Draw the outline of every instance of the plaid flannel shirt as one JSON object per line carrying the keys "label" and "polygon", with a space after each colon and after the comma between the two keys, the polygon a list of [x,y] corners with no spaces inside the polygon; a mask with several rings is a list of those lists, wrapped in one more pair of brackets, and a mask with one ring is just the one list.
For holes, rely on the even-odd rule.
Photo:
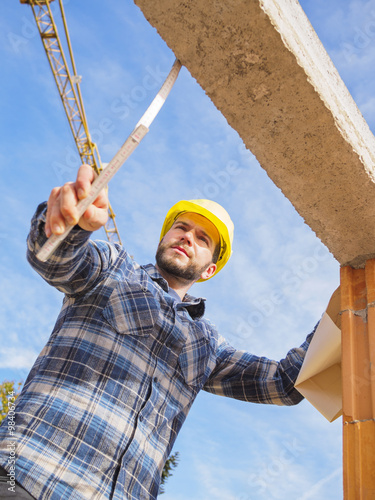
{"label": "plaid flannel shirt", "polygon": [[[303,397],[293,387],[310,340],[312,333],[300,348],[291,350],[280,363],[234,349],[217,332],[214,326],[204,319],[204,300],[186,295],[183,302],[176,301],[168,292],[168,285],[153,265],[139,266],[120,245],[89,241],[90,233],[76,228],[47,263],[40,263],[34,255],[44,242],[45,204],[41,204],[34,217],[28,241],[28,258],[32,266],[49,283],[65,294],[62,309],[50,338],[34,364],[16,404],[16,435],[17,457],[16,480],[36,498],[57,500],[142,499],[156,499],[162,470],[180,429],[198,392],[202,390],[251,402],[289,405],[298,403]],[[7,469],[8,449],[7,429],[4,424],[0,429],[0,464]]]}

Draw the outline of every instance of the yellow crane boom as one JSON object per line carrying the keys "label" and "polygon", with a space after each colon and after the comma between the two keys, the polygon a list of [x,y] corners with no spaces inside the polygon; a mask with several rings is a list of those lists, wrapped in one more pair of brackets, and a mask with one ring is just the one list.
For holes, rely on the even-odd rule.
{"label": "yellow crane boom", "polygon": [[[69,54],[70,67],[68,64],[57,29],[50,3],[56,0],[19,0],[23,4],[30,4],[51,69],[57,86],[82,163],[89,164],[99,174],[103,169],[97,145],[91,141],[80,89],[80,78],[77,74],[63,7],[62,0],[58,0]],[[109,218],[104,228],[109,241],[121,243],[120,237],[115,220],[115,214],[109,204]]]}

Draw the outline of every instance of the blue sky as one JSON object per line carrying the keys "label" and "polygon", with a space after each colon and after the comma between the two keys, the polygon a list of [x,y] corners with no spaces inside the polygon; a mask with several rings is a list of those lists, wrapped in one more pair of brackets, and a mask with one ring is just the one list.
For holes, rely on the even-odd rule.
{"label": "blue sky", "polygon": [[[304,340],[322,314],[330,296],[339,283],[339,265],[274,184],[184,67],[167,101],[141,145],[110,184],[110,197],[124,244],[139,263],[153,262],[160,229],[167,209],[178,200],[207,196],[226,206],[235,224],[234,254],[223,272],[209,282],[195,285],[191,293],[207,297],[207,315],[234,347],[277,359]],[[3,0],[0,22],[1,92],[2,97],[0,166],[1,170],[0,267],[0,379],[24,380],[35,359],[48,338],[61,304],[62,295],[45,284],[29,267],[24,257],[29,221],[38,203],[46,199],[52,187],[73,179],[79,163],[75,147],[29,7],[12,0]],[[180,464],[167,484],[164,500],[228,500],[303,499],[337,500],[342,498],[341,420],[330,424],[306,401],[292,408],[247,404],[201,392],[174,447],[180,454]],[[82,2],[69,0],[64,3],[78,71],[83,76],[81,87],[92,138],[97,143],[103,162],[108,162],[125,140],[153,98],[175,57],[133,3],[116,0]],[[301,4],[372,130],[375,125],[374,69],[375,55],[375,1],[301,0]],[[94,237],[106,238],[100,231]]]}

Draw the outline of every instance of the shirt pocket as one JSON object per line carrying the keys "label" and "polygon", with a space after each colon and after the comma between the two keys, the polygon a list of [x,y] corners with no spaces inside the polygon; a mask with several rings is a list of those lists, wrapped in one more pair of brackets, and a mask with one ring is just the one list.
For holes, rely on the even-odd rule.
{"label": "shirt pocket", "polygon": [[116,287],[111,294],[106,306],[102,313],[107,322],[119,333],[124,334],[144,336],[149,335],[153,330],[156,322],[159,315],[160,305],[154,297],[152,293],[138,283],[126,282],[120,282]]}
{"label": "shirt pocket", "polygon": [[215,355],[216,349],[216,340],[210,333],[207,328],[203,323],[195,324],[190,322],[189,331],[185,345],[182,349],[178,359],[178,363],[186,383],[190,386],[194,386],[198,388],[202,387],[213,370],[216,364],[216,359]]}

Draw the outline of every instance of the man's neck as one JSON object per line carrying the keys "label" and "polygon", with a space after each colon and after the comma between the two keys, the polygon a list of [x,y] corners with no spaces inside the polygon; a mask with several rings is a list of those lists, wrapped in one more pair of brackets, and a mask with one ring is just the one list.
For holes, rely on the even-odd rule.
{"label": "man's neck", "polygon": [[188,291],[194,283],[194,282],[187,281],[181,278],[179,278],[168,273],[162,269],[161,270],[157,264],[155,266],[158,271],[167,282],[170,288],[172,288],[178,295],[182,301]]}

